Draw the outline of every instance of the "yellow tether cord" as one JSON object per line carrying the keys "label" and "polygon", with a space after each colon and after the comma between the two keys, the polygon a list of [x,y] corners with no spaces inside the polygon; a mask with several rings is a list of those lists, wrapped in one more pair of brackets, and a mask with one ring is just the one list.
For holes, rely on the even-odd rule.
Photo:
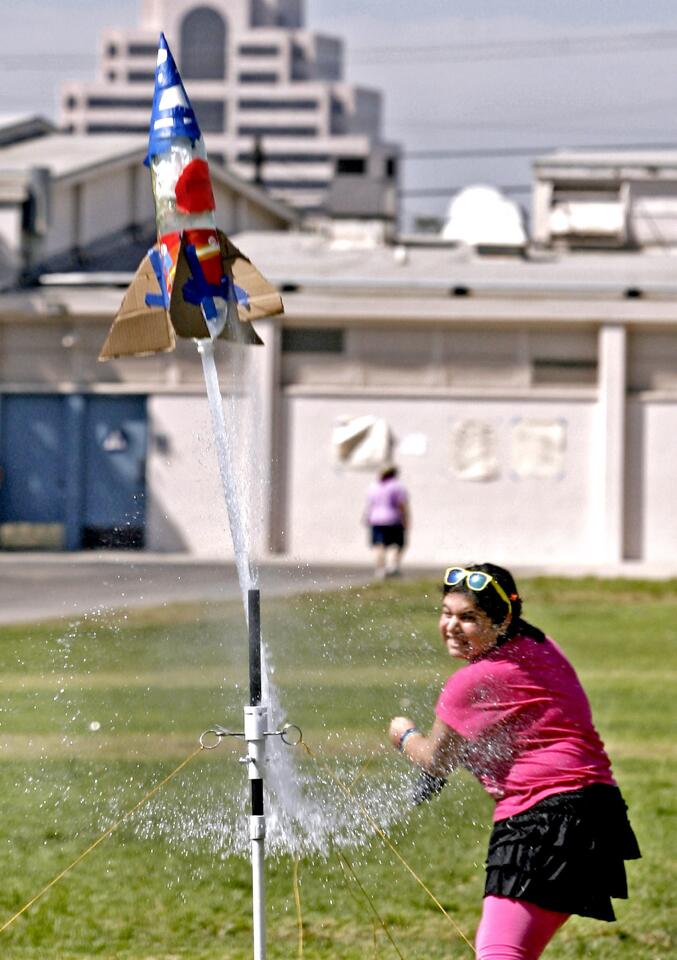
{"label": "yellow tether cord", "polygon": [[[392,842],[368,812],[351,793],[349,788],[340,781],[326,763],[322,763],[323,767],[342,792],[356,805],[364,817],[405,868],[427,894],[447,919],[461,939],[465,942],[472,952],[476,953],[473,945],[437,898],[399,852]],[[321,763],[303,739],[298,742],[306,751],[308,756]]]}
{"label": "yellow tether cord", "polygon": [[117,820],[69,865],[58,874],[43,888],[12,916],[0,926],[0,933],[2,933],[36,902],[108,837],[126,820],[174,777],[204,749],[201,745],[190,754],[172,771],[161,781],[145,794],[143,798]]}
{"label": "yellow tether cord", "polygon": [[299,857],[295,856],[293,862],[293,887],[297,921],[298,937],[298,954],[299,960],[302,960],[304,944],[303,933],[303,922],[300,893],[300,886],[298,873],[299,871]]}
{"label": "yellow tether cord", "polygon": [[[0,926],[0,933],[2,933],[116,830],[126,820],[158,792],[200,753],[205,749],[201,744],[193,751],[173,770],[118,819],[73,861],[59,873],[13,915]],[[474,948],[463,932],[429,888],[402,856],[385,833],[343,783],[335,776],[327,764],[323,763],[323,766],[333,780],[347,797],[356,804],[365,818],[410,874],[428,895],[451,924],[457,933],[474,953]],[[299,932],[299,959],[303,957],[303,930],[299,887],[298,882],[298,857],[294,861],[294,892]],[[380,917],[371,899],[358,879],[349,863],[343,855],[339,853],[339,862],[347,867],[366,898],[384,930],[401,958],[400,952],[384,922]],[[298,743],[303,746],[309,757],[319,761],[303,738]]]}
{"label": "yellow tether cord", "polygon": [[352,866],[345,856],[340,851],[336,851],[340,863],[344,872],[347,869],[368,903],[371,909],[401,960],[405,960],[387,925],[378,912],[372,898],[366,890],[357,876]]}

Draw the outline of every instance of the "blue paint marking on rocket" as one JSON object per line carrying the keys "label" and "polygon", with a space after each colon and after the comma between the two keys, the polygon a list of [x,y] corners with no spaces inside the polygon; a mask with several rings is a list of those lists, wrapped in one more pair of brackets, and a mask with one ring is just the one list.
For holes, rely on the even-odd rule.
{"label": "blue paint marking on rocket", "polygon": [[194,144],[201,139],[201,131],[195,114],[184,87],[177,67],[166,40],[164,33],[160,33],[155,78],[155,84],[150,124],[148,152],[144,162],[148,167],[153,156],[169,150],[170,142],[174,137],[184,137]]}
{"label": "blue paint marking on rocket", "polygon": [[211,318],[216,316],[217,310],[213,297],[218,297],[226,301],[232,301],[246,306],[249,301],[247,292],[236,284],[228,276],[222,276],[218,284],[211,284],[205,276],[194,246],[190,244],[186,244],[184,251],[192,276],[183,286],[183,296],[186,301],[203,307],[207,316]]}
{"label": "blue paint marking on rocket", "polygon": [[150,292],[145,294],[145,304],[150,307],[162,307],[167,310],[170,305],[170,300],[169,293],[166,286],[163,265],[163,259],[160,251],[155,248],[151,248],[148,252],[148,257],[160,287],[160,294]]}

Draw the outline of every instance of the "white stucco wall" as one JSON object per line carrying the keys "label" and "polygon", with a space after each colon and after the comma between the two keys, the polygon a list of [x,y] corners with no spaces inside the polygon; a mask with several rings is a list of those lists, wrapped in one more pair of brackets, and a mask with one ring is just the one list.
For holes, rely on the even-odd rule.
{"label": "white stucco wall", "polygon": [[[148,403],[147,513],[146,541],[149,549],[164,552],[187,552],[196,557],[231,559],[234,553],[229,516],[231,512],[242,533],[242,543],[251,560],[259,556],[265,529],[263,502],[267,485],[265,470],[267,466],[259,447],[258,415],[255,390],[251,389],[246,395],[229,389],[237,375],[222,366],[219,374],[224,400],[224,415],[226,423],[230,506],[227,510],[206,392],[202,383],[194,393],[149,396]],[[241,370],[237,376],[245,377]]]}
{"label": "white stucco wall", "polygon": [[195,556],[231,558],[233,554],[225,507],[220,485],[217,461],[212,441],[207,401],[204,395],[165,396],[157,395],[148,399],[149,446],[147,464],[147,516],[146,541],[149,549],[164,552],[187,552]]}
{"label": "white stucco wall", "polygon": [[[401,468],[401,476],[410,493],[413,522],[408,557],[411,562],[435,564],[486,557],[511,563],[572,562],[593,557],[598,547],[598,515],[595,509],[595,405],[593,400],[549,399],[420,397],[348,397],[290,394],[284,399],[288,453],[286,528],[289,532],[286,547],[290,553],[315,561],[352,561],[369,556],[366,532],[361,520],[366,489],[375,472],[350,471],[332,462],[331,428],[339,416],[372,414],[386,419],[400,442],[412,433],[425,435],[425,453],[409,456],[395,452],[394,460]],[[521,418],[565,421],[567,440],[563,475],[551,478],[518,478],[511,467],[511,428]],[[474,482],[456,477],[451,465],[452,425],[468,419],[484,421],[495,430],[498,471],[495,479]]]}
{"label": "white stucco wall", "polygon": [[675,438],[677,434],[677,396],[667,398],[633,398],[628,405],[628,447],[626,467],[627,484],[625,509],[627,521],[626,550],[629,557],[654,563],[667,562],[674,564],[677,541],[677,511],[675,496],[677,485],[677,458],[675,454]]}

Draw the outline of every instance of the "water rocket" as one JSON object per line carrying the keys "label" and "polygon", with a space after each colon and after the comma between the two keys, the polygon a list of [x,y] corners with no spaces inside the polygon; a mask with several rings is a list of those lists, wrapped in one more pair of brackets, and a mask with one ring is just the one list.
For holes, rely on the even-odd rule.
{"label": "water rocket", "polygon": [[142,261],[124,297],[99,356],[100,361],[118,356],[151,354],[175,349],[177,336],[199,340],[223,339],[248,344],[261,343],[250,321],[284,311],[279,293],[216,226],[214,195],[200,126],[163,33],[159,42],[146,165],[150,167],[158,241]]}

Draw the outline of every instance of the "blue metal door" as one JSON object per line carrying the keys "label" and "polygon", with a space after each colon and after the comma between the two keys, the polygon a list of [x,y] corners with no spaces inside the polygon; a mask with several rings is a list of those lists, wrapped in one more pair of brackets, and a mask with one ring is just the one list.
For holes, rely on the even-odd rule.
{"label": "blue metal door", "polygon": [[147,436],[146,401],[145,396],[89,396],[85,410],[83,547],[142,547],[144,543],[145,505],[145,479]]}
{"label": "blue metal door", "polygon": [[60,524],[65,522],[66,502],[66,449],[63,441],[64,435],[66,410],[63,397],[51,395],[4,395],[0,401],[0,523]]}

